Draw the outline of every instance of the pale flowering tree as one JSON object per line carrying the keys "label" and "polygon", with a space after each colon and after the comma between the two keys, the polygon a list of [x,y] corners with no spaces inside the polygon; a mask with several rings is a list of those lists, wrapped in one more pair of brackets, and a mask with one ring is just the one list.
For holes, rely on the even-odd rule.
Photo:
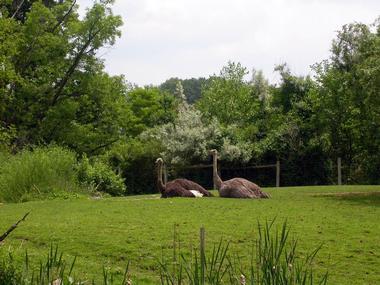
{"label": "pale flowering tree", "polygon": [[[164,151],[160,154],[168,164],[184,165],[206,160],[209,155],[209,150],[215,148],[220,150],[222,159],[231,161],[236,160],[247,161],[251,158],[250,143],[240,142],[234,137],[234,132],[230,131],[232,127],[222,130],[221,126],[216,117],[205,119],[201,111],[197,109],[192,105],[188,104],[181,83],[177,82],[175,95],[180,102],[178,106],[178,115],[173,123],[164,124],[146,131],[140,135],[142,140],[157,140],[163,145]],[[233,143],[233,141],[238,141],[237,143]]]}
{"label": "pale flowering tree", "polygon": [[185,103],[179,105],[178,116],[174,123],[165,124],[153,129],[148,130],[141,135],[141,139],[155,139],[161,142],[165,149],[161,154],[165,160],[167,162],[171,164],[185,164],[190,163],[193,161],[205,160],[207,158],[209,149],[217,147],[222,141],[221,133],[219,124],[216,119],[212,119],[205,122],[200,111]]}
{"label": "pale flowering tree", "polygon": [[205,120],[200,111],[183,101],[178,108],[178,115],[174,123],[166,124],[146,131],[141,135],[141,139],[146,140],[152,139],[160,141],[164,147],[164,151],[161,154],[165,161],[170,164],[184,165],[206,160],[209,155],[209,150],[215,148],[219,149],[223,160],[235,161],[238,160],[246,162],[251,158],[250,144],[241,142],[234,144],[231,139],[226,136],[226,130],[223,132],[219,123],[216,118]]}
{"label": "pale flowering tree", "polygon": [[248,142],[239,141],[235,144],[231,142],[231,139],[227,138],[223,138],[223,143],[221,147],[220,155],[223,160],[232,161],[238,161],[246,163],[247,162],[252,158],[252,145]]}
{"label": "pale flowering tree", "polygon": [[182,102],[186,102],[186,94],[185,96],[183,86],[181,82],[182,81],[178,81],[176,84],[175,93],[174,91],[174,96],[180,100]]}

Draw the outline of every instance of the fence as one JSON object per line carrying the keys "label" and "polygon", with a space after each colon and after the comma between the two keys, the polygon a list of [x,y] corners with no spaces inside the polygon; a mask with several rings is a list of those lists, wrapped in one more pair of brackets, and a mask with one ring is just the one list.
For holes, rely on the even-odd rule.
{"label": "fence", "polygon": [[[286,161],[276,161],[276,163],[259,165],[244,165],[236,166],[223,162],[219,162],[218,171],[224,181],[236,177],[242,177],[254,182],[263,187],[297,186],[306,185],[316,185],[333,184],[342,185],[342,162],[341,158],[337,158],[336,163],[332,160],[327,163],[331,164],[328,168],[330,173],[318,174],[319,165],[310,163],[310,162],[298,165],[290,164]],[[164,167],[164,178],[165,184],[169,179],[174,179],[180,177],[184,177],[198,183],[208,189],[215,189],[215,185],[213,185],[212,164],[197,164],[199,165],[181,166],[183,167],[174,166]],[[297,173],[306,173],[305,177],[314,175],[314,178],[307,180],[293,179],[292,177],[297,175]]]}
{"label": "fence", "polygon": [[[280,187],[280,163],[278,160],[275,164],[257,165],[233,166],[219,163],[218,170],[223,180],[227,180],[236,177],[242,177],[252,181],[262,186],[268,187],[273,186]],[[213,177],[212,172],[213,168],[213,164],[200,164],[194,165],[180,167],[170,166],[168,167],[164,166],[164,182],[168,182],[168,178],[173,179],[180,177],[185,177],[198,183],[208,189],[217,188],[213,184]],[[263,170],[265,171],[258,171]]]}

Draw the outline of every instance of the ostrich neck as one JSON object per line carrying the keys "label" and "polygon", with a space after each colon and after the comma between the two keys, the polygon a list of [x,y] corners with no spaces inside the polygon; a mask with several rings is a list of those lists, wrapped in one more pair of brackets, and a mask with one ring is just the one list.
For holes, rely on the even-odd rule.
{"label": "ostrich neck", "polygon": [[160,192],[163,193],[165,190],[165,186],[162,179],[162,164],[160,164],[157,169],[157,186]]}
{"label": "ostrich neck", "polygon": [[217,156],[215,153],[213,156],[213,180],[215,187],[216,185],[217,190],[220,190],[222,183],[222,181],[218,174],[217,163]]}

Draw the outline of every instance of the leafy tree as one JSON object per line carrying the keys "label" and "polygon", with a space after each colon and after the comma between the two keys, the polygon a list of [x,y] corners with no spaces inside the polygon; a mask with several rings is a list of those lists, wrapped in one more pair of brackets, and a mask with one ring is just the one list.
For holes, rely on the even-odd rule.
{"label": "leafy tree", "polygon": [[314,120],[316,114],[314,108],[314,103],[313,98],[318,95],[318,90],[315,82],[310,77],[294,76],[285,65],[275,68],[280,72],[281,80],[279,84],[270,88],[271,95],[267,97],[267,103],[263,102],[257,117],[257,122],[259,129],[258,141],[254,146],[256,159],[267,161],[273,161],[279,158],[283,166],[282,177],[282,182],[288,185],[323,184],[329,183],[330,169],[329,159],[327,156],[328,144],[325,137],[319,136],[320,132],[319,127]]}
{"label": "leafy tree", "polygon": [[168,79],[159,86],[160,90],[167,92],[173,95],[174,95],[176,89],[177,83],[181,81],[182,80],[176,77],[171,77],[173,78]]}
{"label": "leafy tree", "polygon": [[270,87],[261,72],[253,70],[251,82],[244,79],[248,73],[247,69],[239,63],[229,62],[221,71],[219,76],[214,76],[209,79],[209,84],[205,85],[201,98],[197,105],[202,112],[208,117],[216,117],[220,122],[227,139],[231,141],[233,145],[241,145],[241,149],[245,149],[244,160],[249,160],[252,156],[252,150],[254,145],[263,135],[266,130],[265,126],[269,123],[264,121],[268,107]]}
{"label": "leafy tree", "polygon": [[137,88],[127,93],[128,108],[132,111],[134,120],[132,124],[133,128],[131,134],[137,135],[145,130],[154,126],[171,122],[174,120],[176,102],[173,96],[165,92],[160,91],[158,88]]}
{"label": "leafy tree", "polygon": [[[26,20],[27,14],[30,10],[33,3],[38,2],[38,0],[2,0],[0,1],[1,5],[2,9],[1,8],[1,13],[6,15],[18,21],[23,22]],[[61,2],[63,2],[63,0],[58,1],[50,0],[42,0],[41,3],[47,7],[52,7]],[[74,6],[76,1],[73,1]]]}
{"label": "leafy tree", "polygon": [[184,93],[186,94],[187,101],[191,104],[192,104],[199,100],[201,96],[201,91],[203,86],[206,85],[208,80],[202,77],[198,78],[194,78],[186,79],[182,80],[182,84],[184,89]]}
{"label": "leafy tree", "polygon": [[221,71],[219,76],[214,76],[211,81],[202,91],[202,97],[198,104],[198,106],[203,113],[207,116],[216,118],[224,125],[230,125],[235,124],[239,126],[243,126],[250,122],[257,110],[258,105],[256,100],[252,95],[252,87],[245,81],[244,77],[248,74],[247,70],[238,63],[229,62]]}
{"label": "leafy tree", "polygon": [[205,122],[200,111],[185,103],[179,107],[178,116],[173,123],[166,124],[147,131],[142,134],[142,140],[154,140],[160,142],[164,149],[164,150],[161,154],[165,160],[170,164],[187,164],[196,161],[201,161],[209,156],[208,151],[219,144],[220,146],[221,135],[219,125],[216,118]]}
{"label": "leafy tree", "polygon": [[261,101],[266,102],[268,101],[270,96],[271,96],[270,90],[270,86],[268,81],[264,76],[263,72],[260,70],[256,71],[258,70],[253,69],[252,72],[251,85],[253,85],[253,90],[254,96],[258,98]]}
{"label": "leafy tree", "polygon": [[186,100],[186,94],[185,96],[184,91],[181,81],[178,81],[176,84],[176,88],[174,92],[174,96],[181,102],[185,102]]}
{"label": "leafy tree", "polygon": [[159,86],[161,90],[169,92],[171,94],[175,94],[176,90],[177,83],[180,82],[183,88],[183,93],[185,94],[187,102],[191,104],[192,104],[199,100],[201,96],[201,90],[203,86],[207,84],[208,80],[202,77],[198,78],[183,79],[175,78],[171,78],[167,80]]}
{"label": "leafy tree", "polygon": [[289,69],[286,64],[276,66],[275,71],[279,72],[281,76],[281,83],[279,87],[273,89],[272,102],[272,106],[281,109],[282,113],[286,113],[293,109],[298,103],[303,101],[307,96],[308,92],[312,89],[314,84],[313,80],[309,77],[299,77],[292,75]]}
{"label": "leafy tree", "polygon": [[331,155],[342,157],[345,165],[346,180],[368,182],[373,183],[378,182],[378,171],[380,167],[380,158],[379,154],[380,148],[380,104],[379,95],[380,75],[379,68],[380,56],[380,45],[379,20],[373,26],[377,29],[373,32],[370,27],[359,23],[345,25],[337,35],[337,39],[333,41],[331,59],[315,66],[318,75],[317,79],[320,85],[320,95],[317,99],[315,104],[319,115],[318,119],[331,143]]}
{"label": "leafy tree", "polygon": [[21,1],[13,1],[0,19],[0,36],[3,40],[0,45],[1,55],[0,89],[1,95],[0,119],[4,128],[15,128],[18,136],[14,142],[19,148],[29,144],[51,143],[55,141],[69,146],[81,152],[95,152],[115,141],[127,131],[128,117],[122,111],[125,107],[125,88],[122,77],[111,77],[104,73],[102,63],[96,56],[96,52],[102,47],[113,44],[120,33],[121,17],[113,15],[110,7],[111,1],[95,2],[81,21],[78,15],[76,2],[62,1],[27,1],[21,6],[15,4]]}

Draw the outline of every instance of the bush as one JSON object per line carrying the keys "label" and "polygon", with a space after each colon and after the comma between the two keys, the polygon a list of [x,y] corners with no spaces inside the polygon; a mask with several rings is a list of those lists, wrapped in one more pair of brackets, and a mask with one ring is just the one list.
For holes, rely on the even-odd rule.
{"label": "bush", "polygon": [[13,156],[10,156],[1,163],[0,168],[0,201],[5,202],[20,202],[40,198],[55,197],[79,192],[80,188],[77,183],[76,164],[76,158],[75,153],[64,148],[53,146],[48,147],[39,147],[32,150],[25,150]]}
{"label": "bush", "polygon": [[110,150],[105,155],[103,159],[109,162],[112,167],[119,170],[122,176],[126,180],[125,183],[128,190],[128,194],[138,194],[157,193],[155,179],[156,179],[155,166],[155,161],[160,155],[162,148],[161,144],[159,142],[146,140],[144,141],[136,139],[135,140],[131,140],[126,143],[121,143],[116,145]]}
{"label": "bush", "polygon": [[87,157],[84,157],[79,165],[78,174],[79,181],[84,184],[93,188],[98,191],[110,194],[114,196],[122,195],[126,195],[126,187],[124,183],[124,179],[113,171],[110,166],[100,161],[96,160],[91,163]]}

